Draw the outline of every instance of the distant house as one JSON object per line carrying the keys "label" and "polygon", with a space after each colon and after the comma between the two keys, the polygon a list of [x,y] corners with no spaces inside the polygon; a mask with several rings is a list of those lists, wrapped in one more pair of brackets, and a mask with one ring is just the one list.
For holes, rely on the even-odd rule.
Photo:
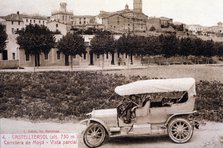
{"label": "distant house", "polygon": [[71,25],[62,23],[57,21],[50,21],[47,23],[47,28],[48,26],[49,30],[57,34],[59,34],[66,35],[69,31],[70,33],[71,27]]}

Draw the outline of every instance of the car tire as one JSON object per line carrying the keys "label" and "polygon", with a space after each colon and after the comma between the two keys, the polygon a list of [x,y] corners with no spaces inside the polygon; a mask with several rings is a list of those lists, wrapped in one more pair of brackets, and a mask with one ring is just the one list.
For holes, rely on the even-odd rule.
{"label": "car tire", "polygon": [[91,123],[84,132],[83,139],[84,142],[86,146],[88,146],[90,148],[94,148],[98,147],[102,145],[106,139],[107,135],[107,133],[105,129],[101,124],[97,123]]}
{"label": "car tire", "polygon": [[189,121],[187,119],[183,118],[175,118],[171,120],[168,125],[168,134],[171,140],[176,143],[184,143],[188,142],[191,138],[193,134],[193,127]]}

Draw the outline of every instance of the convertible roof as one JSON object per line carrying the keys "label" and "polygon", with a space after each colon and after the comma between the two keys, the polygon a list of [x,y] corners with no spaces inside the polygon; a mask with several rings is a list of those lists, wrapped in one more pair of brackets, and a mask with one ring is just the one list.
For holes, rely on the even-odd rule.
{"label": "convertible roof", "polygon": [[191,96],[196,95],[195,84],[195,79],[193,78],[179,78],[175,79],[158,79],[146,80],[142,80],[134,82],[124,85],[116,87],[115,90],[116,93],[122,96],[129,95],[138,94],[155,93],[170,92],[183,91],[187,91],[190,97]]}

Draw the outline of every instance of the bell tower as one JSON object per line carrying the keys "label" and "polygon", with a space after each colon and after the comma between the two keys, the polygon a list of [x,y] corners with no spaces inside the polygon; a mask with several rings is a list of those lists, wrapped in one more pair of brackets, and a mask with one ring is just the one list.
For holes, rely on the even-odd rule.
{"label": "bell tower", "polygon": [[133,11],[137,13],[142,13],[142,0],[134,0],[133,5]]}

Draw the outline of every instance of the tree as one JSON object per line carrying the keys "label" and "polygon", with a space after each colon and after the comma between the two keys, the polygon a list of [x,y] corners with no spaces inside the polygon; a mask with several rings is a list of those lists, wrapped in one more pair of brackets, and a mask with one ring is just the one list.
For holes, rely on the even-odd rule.
{"label": "tree", "polygon": [[52,47],[53,48],[55,45],[55,39],[53,33],[45,26],[34,25],[30,24],[31,25],[26,26],[26,28],[21,29],[23,30],[18,31],[19,36],[17,38],[17,43],[21,46],[19,47],[24,49],[26,54],[30,54],[35,56],[35,66],[40,66],[39,57],[39,56],[41,53],[48,54]]}
{"label": "tree", "polygon": [[7,35],[5,30],[5,26],[1,24],[0,25],[0,53],[5,49],[6,45]]}
{"label": "tree", "polygon": [[207,60],[206,63],[209,64],[209,62],[210,58],[216,54],[216,50],[215,45],[213,41],[214,40],[206,40],[208,41],[204,41],[203,52],[202,51],[203,55],[204,56],[205,56]]}
{"label": "tree", "polygon": [[158,55],[162,54],[162,48],[161,44],[159,40],[159,37],[153,36],[149,36],[151,37],[147,37],[146,46],[146,54],[149,55]]}
{"label": "tree", "polygon": [[[106,53],[108,57],[108,53],[114,54],[115,49],[114,45],[115,43],[114,39],[112,35],[102,34],[98,34],[100,35],[95,35],[93,39],[91,40],[91,44],[92,52],[99,55],[103,55],[103,65],[101,66],[104,66],[104,54]],[[114,56],[112,56],[112,59],[111,64],[114,64]]]}
{"label": "tree", "polygon": [[137,49],[138,44],[137,41],[138,43],[138,38],[135,36],[133,36],[129,34],[125,35],[125,34],[123,35],[118,39],[116,43],[116,47],[118,51],[118,53],[122,53],[121,54],[125,53],[126,55],[130,55],[131,63],[132,64],[133,64],[133,60],[132,58],[133,54],[137,53],[138,51],[137,52],[138,47]]}
{"label": "tree", "polygon": [[179,53],[179,43],[178,45],[179,41],[177,37],[175,36],[177,35],[172,34],[168,35],[160,35],[160,42],[162,46],[163,54],[167,57],[175,56],[175,55]]}
{"label": "tree", "polygon": [[217,47],[217,55],[223,57],[223,42],[218,42],[220,43],[216,43],[216,47],[217,45],[216,49]]}
{"label": "tree", "polygon": [[71,64],[71,69],[73,66],[73,56],[80,55],[81,57],[83,53],[87,53],[86,52],[85,48],[86,49],[84,41],[84,38],[82,36],[72,33],[67,33],[67,35],[62,37],[59,41],[57,45],[57,47],[61,53],[62,51],[65,56],[70,56]]}

